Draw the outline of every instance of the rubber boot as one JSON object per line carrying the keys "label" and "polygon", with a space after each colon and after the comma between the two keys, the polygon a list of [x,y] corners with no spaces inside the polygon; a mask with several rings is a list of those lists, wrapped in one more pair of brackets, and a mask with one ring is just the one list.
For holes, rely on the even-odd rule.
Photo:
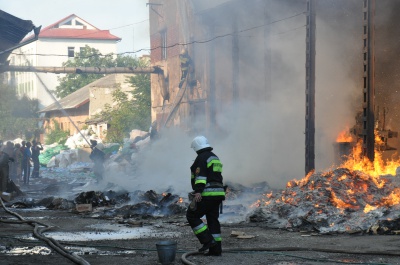
{"label": "rubber boot", "polygon": [[222,246],[221,241],[218,241],[214,246],[210,247],[208,252],[204,255],[209,256],[221,256],[222,254]]}

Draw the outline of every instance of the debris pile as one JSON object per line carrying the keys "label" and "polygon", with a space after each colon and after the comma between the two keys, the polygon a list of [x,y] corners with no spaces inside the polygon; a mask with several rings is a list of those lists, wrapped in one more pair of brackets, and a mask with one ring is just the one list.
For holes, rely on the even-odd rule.
{"label": "debris pile", "polygon": [[398,212],[400,208],[400,188],[393,177],[374,177],[359,171],[354,171],[344,168],[340,168],[333,171],[321,173],[312,173],[299,181],[290,181],[282,192],[267,194],[253,205],[256,209],[248,217],[251,222],[266,222],[268,226],[276,228],[283,228],[295,230],[316,231],[323,233],[340,233],[344,232],[351,233],[357,232],[380,233],[396,233],[396,230],[400,230],[400,225]]}
{"label": "debris pile", "polygon": [[98,191],[89,191],[80,193],[74,200],[75,205],[76,204],[90,204],[94,207],[105,206],[110,206],[114,205],[128,202],[130,199],[129,194],[126,192],[120,192],[118,193],[114,191],[110,190],[111,191],[103,192],[105,193]]}
{"label": "debris pile", "polygon": [[124,219],[128,219],[134,217],[139,217],[143,218],[153,216],[167,216],[177,214],[181,214],[185,213],[188,205],[188,203],[183,201],[183,198],[173,194],[169,193],[157,194],[155,191],[151,190],[146,192],[137,191],[134,193],[133,200],[139,202],[134,204],[130,204],[117,208],[106,209],[97,216],[100,218],[107,218],[114,217],[118,216]]}
{"label": "debris pile", "polygon": [[128,219],[134,217],[151,217],[175,215],[185,213],[188,205],[180,196],[169,193],[159,194],[152,190],[146,192],[138,191],[131,193],[122,191],[118,192],[110,190],[105,192],[95,191],[88,191],[77,194],[73,200],[66,199],[61,197],[51,196],[36,200],[32,198],[25,198],[20,201],[15,201],[9,206],[13,208],[26,208],[43,207],[54,210],[74,210],[80,205],[90,205],[90,209],[96,209],[96,218],[119,218]]}

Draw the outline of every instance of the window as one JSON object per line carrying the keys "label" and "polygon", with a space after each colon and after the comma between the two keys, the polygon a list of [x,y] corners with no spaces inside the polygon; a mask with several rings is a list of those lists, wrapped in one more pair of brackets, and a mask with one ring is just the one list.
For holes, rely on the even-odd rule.
{"label": "window", "polygon": [[162,31],[164,32],[161,32],[161,58],[162,60],[166,60],[167,58],[167,35],[166,31]]}
{"label": "window", "polygon": [[76,20],[75,21],[75,25],[82,26],[84,25],[80,22]]}
{"label": "window", "polygon": [[74,47],[68,47],[68,57],[74,57]]}

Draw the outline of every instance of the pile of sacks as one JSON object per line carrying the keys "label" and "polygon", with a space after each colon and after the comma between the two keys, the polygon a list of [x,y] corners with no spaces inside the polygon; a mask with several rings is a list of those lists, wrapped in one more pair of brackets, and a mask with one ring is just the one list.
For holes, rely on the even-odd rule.
{"label": "pile of sacks", "polygon": [[[57,145],[57,144],[46,146],[44,151],[42,152],[41,157],[46,157],[46,163],[41,163],[50,168],[58,167],[61,168],[67,168],[76,163],[91,163],[89,156],[91,152],[91,149],[87,141],[94,140],[101,144],[102,150],[106,155],[107,159],[105,165],[105,171],[116,172],[127,172],[131,171],[137,159],[138,151],[149,143],[149,136],[148,132],[137,130],[132,130],[130,134],[130,138],[126,139],[122,147],[117,143],[112,143],[104,144],[96,135],[92,134],[91,130],[87,129],[75,134],[67,139],[65,146]],[[52,150],[58,151],[51,153]]]}

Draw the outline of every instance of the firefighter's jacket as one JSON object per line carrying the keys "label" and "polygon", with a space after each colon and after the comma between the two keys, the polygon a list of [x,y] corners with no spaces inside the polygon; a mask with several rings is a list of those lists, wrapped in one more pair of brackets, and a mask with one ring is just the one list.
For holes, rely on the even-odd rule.
{"label": "firefighter's jacket", "polygon": [[222,164],[217,156],[212,152],[212,148],[210,147],[197,151],[198,156],[196,158],[192,166],[190,167],[191,171],[191,181],[192,189],[197,193],[201,193],[203,199],[220,200],[225,200],[225,192],[223,184],[222,169]]}
{"label": "firefighter's jacket", "polygon": [[189,68],[189,66],[191,62],[190,58],[187,54],[186,52],[185,54],[181,54],[179,55],[181,67],[181,71],[187,71]]}

